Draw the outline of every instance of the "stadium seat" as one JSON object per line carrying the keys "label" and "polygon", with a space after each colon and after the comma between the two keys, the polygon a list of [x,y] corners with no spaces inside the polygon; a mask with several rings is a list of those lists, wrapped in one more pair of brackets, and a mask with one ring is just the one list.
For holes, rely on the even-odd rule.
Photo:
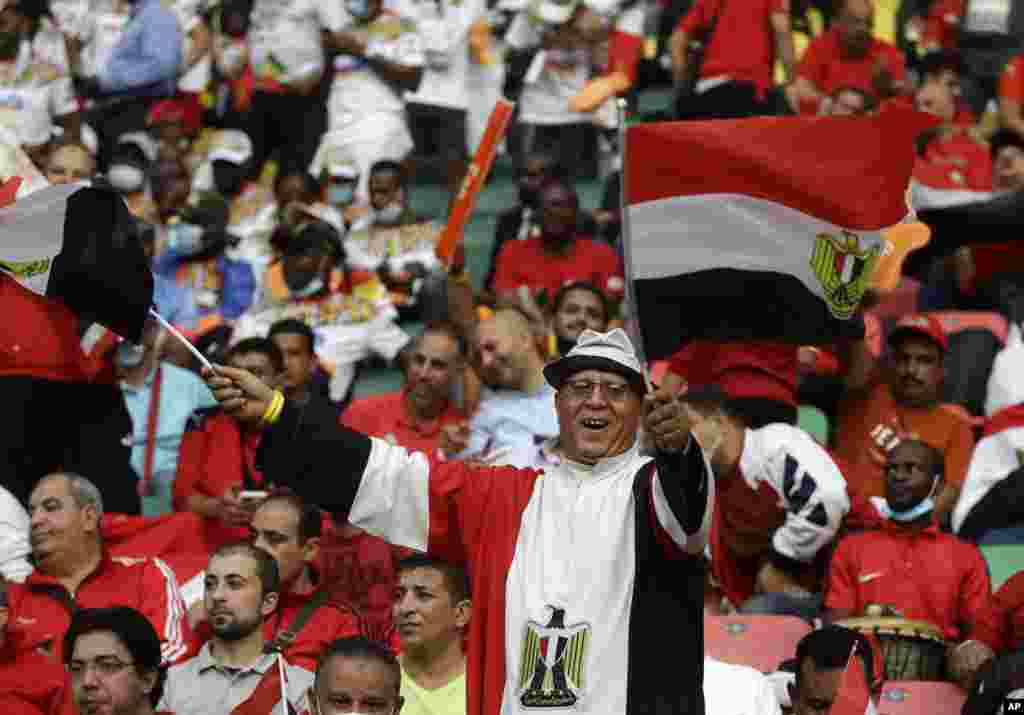
{"label": "stadium seat", "polygon": [[704,613],[704,642],[705,654],[724,662],[752,667],[762,672],[774,672],[782,662],[793,657],[799,641],[812,630],[810,625],[801,619],[791,616],[750,615],[714,616]]}
{"label": "stadium seat", "polygon": [[949,341],[949,350],[946,361],[946,375],[944,401],[961,405],[974,415],[983,415],[988,379],[995,356],[1006,343],[1009,325],[1003,316],[990,312],[950,311],[932,313],[942,325]]}
{"label": "stadium seat", "polygon": [[1024,568],[1024,545],[1018,544],[981,544],[979,548],[989,568],[993,591],[997,589],[1014,574]]}
{"label": "stadium seat", "polygon": [[901,681],[891,681],[884,684],[878,705],[878,715],[959,715],[967,695],[955,684],[943,682]]}

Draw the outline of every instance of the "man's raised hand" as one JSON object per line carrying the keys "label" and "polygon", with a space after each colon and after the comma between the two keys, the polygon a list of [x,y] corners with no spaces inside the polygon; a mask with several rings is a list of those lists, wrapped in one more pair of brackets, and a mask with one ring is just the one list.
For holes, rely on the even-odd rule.
{"label": "man's raised hand", "polygon": [[685,449],[690,439],[690,422],[686,412],[668,389],[662,388],[655,393],[645,395],[643,408],[644,414],[644,430],[658,451],[666,453],[677,453]]}
{"label": "man's raised hand", "polygon": [[257,422],[261,421],[273,398],[275,391],[248,371],[218,365],[215,372],[208,369],[203,369],[203,376],[212,393],[226,413],[243,422]]}

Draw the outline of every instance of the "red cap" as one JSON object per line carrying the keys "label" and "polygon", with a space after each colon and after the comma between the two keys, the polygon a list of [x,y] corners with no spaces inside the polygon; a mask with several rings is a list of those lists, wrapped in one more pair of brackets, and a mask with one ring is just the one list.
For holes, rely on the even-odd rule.
{"label": "red cap", "polygon": [[202,109],[198,102],[179,98],[161,100],[152,106],[147,116],[147,127],[155,124],[174,123],[181,124],[187,135],[194,135],[198,133],[201,127],[202,115]]}
{"label": "red cap", "polygon": [[941,323],[935,316],[924,314],[912,314],[901,319],[889,334],[889,344],[894,343],[902,334],[911,333],[916,333],[930,339],[940,347],[944,354],[948,349],[948,341]]}

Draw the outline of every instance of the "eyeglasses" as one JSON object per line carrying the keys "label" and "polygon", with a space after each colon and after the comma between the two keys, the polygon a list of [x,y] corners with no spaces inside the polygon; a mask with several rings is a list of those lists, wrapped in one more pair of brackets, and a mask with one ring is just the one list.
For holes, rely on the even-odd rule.
{"label": "eyeglasses", "polygon": [[94,668],[97,675],[103,678],[111,678],[134,664],[134,661],[125,662],[115,657],[101,657],[91,661],[72,661],[68,664],[67,669],[72,678],[80,679],[84,678],[90,667]]}
{"label": "eyeglasses", "polygon": [[607,399],[612,402],[621,402],[627,399],[631,389],[627,383],[611,383],[587,380],[574,380],[565,383],[564,388],[573,399],[582,400],[588,399],[593,395],[595,388],[600,388]]}

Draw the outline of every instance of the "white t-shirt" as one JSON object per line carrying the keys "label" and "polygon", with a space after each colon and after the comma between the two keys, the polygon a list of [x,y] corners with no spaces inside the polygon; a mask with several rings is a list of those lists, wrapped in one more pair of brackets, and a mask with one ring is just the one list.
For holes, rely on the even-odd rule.
{"label": "white t-shirt", "polygon": [[129,9],[127,4],[118,4],[111,0],[57,0],[51,7],[60,27],[64,32],[81,40],[83,44],[81,60],[83,71],[86,75],[96,75],[105,67],[129,20]]}
{"label": "white t-shirt", "polygon": [[[395,130],[396,122],[405,127],[405,107],[403,99],[394,86],[383,80],[369,65],[366,59],[349,55],[338,55],[334,61],[335,73],[328,102],[328,116],[329,130],[342,143],[367,140],[387,135]],[[389,61],[408,67],[423,67],[424,59],[422,41],[414,21],[393,12],[386,11],[368,25],[352,27],[350,31],[360,35]]]}
{"label": "white t-shirt", "polygon": [[0,124],[14,133],[20,144],[29,146],[44,144],[52,137],[54,119],[75,112],[77,108],[70,77],[66,71],[66,64],[62,67],[37,55],[29,42],[23,42],[15,61],[0,70]]}
{"label": "white t-shirt", "polygon": [[464,110],[469,106],[467,79],[470,64],[469,31],[471,26],[487,12],[484,0],[408,0],[409,11],[414,13],[422,41],[425,58],[425,67],[421,83],[417,91],[405,94],[408,101],[433,106]]}
{"label": "white t-shirt", "polygon": [[29,539],[30,520],[26,511],[10,492],[0,486],[0,574],[9,581],[22,582],[34,569],[28,561],[31,550]]}
{"label": "white t-shirt", "polygon": [[355,287],[354,294],[336,294],[327,300],[318,302],[298,301],[270,308],[262,307],[248,312],[239,319],[232,334],[233,344],[248,337],[265,337],[274,323],[280,320],[290,318],[301,320],[312,328],[315,334],[315,353],[332,371],[329,389],[331,399],[337,401],[344,398],[355,377],[355,367],[358,362],[375,354],[391,362],[411,338],[394,322],[397,313],[387,292],[378,280]]}
{"label": "white t-shirt", "polygon": [[[520,121],[526,124],[557,125],[590,122],[590,115],[569,111],[568,102],[584,88],[591,75],[592,58],[590,51],[583,47],[574,48],[539,49],[527,73],[519,103]],[[528,10],[517,15],[510,26],[505,38],[509,47],[516,49],[526,49],[542,45],[544,29],[532,16]]]}
{"label": "white t-shirt", "polygon": [[255,0],[251,16],[249,35],[252,66],[257,80],[289,81],[320,74],[323,69],[322,31],[339,32],[348,21],[341,0]]}
{"label": "white t-shirt", "polygon": [[781,715],[781,709],[776,695],[768,678],[751,667],[730,664],[715,660],[706,656],[704,660],[704,673],[703,684],[706,715]]}

